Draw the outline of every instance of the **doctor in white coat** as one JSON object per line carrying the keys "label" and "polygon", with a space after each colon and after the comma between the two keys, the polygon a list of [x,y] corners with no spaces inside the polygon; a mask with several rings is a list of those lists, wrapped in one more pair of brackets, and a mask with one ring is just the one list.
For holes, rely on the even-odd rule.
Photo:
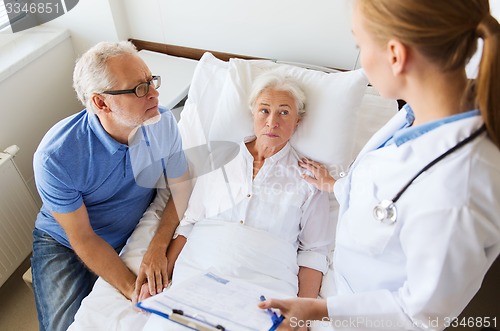
{"label": "doctor in white coat", "polygon": [[[408,104],[368,142],[343,178],[335,181],[321,164],[305,159],[301,164],[315,175],[305,179],[325,190],[333,189],[340,204],[340,210],[333,264],[336,294],[324,299],[269,300],[260,304],[260,308],[279,308],[286,318],[283,329],[291,329],[315,324],[312,320],[341,329],[441,330],[455,323],[454,318],[459,315],[478,290],[487,271],[500,252],[500,53],[500,25],[490,14],[488,0],[448,1],[426,0],[356,0],[353,17],[353,33],[360,49],[361,62],[371,83],[386,97],[406,100]],[[474,53],[479,37],[484,43],[478,78],[473,86],[466,80],[465,65]],[[474,319],[474,327],[498,326],[499,321],[487,316]]]}

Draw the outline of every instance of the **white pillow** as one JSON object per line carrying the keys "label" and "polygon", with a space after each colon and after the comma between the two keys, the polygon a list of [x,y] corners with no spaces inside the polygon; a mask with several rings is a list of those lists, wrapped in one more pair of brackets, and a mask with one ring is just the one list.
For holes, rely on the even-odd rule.
{"label": "white pillow", "polygon": [[[334,73],[326,73],[285,64],[279,64],[263,60],[251,60],[231,59],[229,63],[216,59],[211,53],[206,53],[200,61],[198,73],[208,71],[219,76],[210,78],[210,87],[206,86],[207,82],[196,81],[196,73],[189,91],[187,103],[189,108],[195,108],[200,114],[206,112],[211,114],[215,112],[209,127],[207,139],[211,141],[230,141],[238,143],[245,137],[254,134],[252,117],[249,106],[248,100],[253,80],[262,73],[269,70],[275,70],[293,77],[303,86],[307,97],[306,104],[306,115],[291,139],[291,144],[300,154],[331,166],[340,166],[344,168],[351,162],[353,155],[355,130],[357,115],[368,82],[362,70]],[[202,85],[204,90],[200,91]],[[205,94],[205,98],[200,97]]]}
{"label": "white pillow", "polygon": [[[303,87],[306,94],[306,115],[291,139],[291,144],[300,154],[328,165],[332,168],[340,167],[344,169],[349,165],[353,157],[356,122],[358,112],[368,81],[362,70],[333,73],[326,73],[285,64],[279,64],[264,60],[250,60],[232,59],[228,62],[217,59],[210,53],[205,53],[197,65],[184,109],[181,114],[180,124],[184,148],[188,148],[211,141],[229,141],[239,143],[245,137],[254,134],[252,117],[248,103],[249,95],[253,80],[260,74],[269,70],[275,70],[296,78]],[[190,127],[189,132],[185,132],[184,127]]]}
{"label": "white pillow", "polygon": [[206,144],[211,124],[220,99],[222,90],[228,76],[228,63],[215,58],[212,54],[207,52],[202,57],[199,61],[194,71],[186,102],[180,115],[180,119],[178,124],[183,143],[183,148],[187,149]]}

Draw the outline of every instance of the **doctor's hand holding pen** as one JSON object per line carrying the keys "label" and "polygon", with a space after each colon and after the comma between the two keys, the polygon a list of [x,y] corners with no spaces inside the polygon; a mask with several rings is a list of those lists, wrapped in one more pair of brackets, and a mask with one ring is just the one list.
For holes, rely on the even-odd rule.
{"label": "doctor's hand holding pen", "polygon": [[328,317],[328,313],[326,301],[322,299],[300,298],[294,298],[292,299],[268,299],[259,303],[258,308],[265,309],[276,308],[280,310],[281,315],[285,317],[278,330],[301,330],[305,328],[311,320],[321,320]]}
{"label": "doctor's hand holding pen", "polygon": [[320,190],[326,192],[333,192],[333,188],[336,181],[331,175],[328,170],[326,166],[320,163],[306,158],[302,158],[299,162],[299,166],[308,171],[313,175],[311,176],[304,173],[303,177],[306,181],[314,186]]}

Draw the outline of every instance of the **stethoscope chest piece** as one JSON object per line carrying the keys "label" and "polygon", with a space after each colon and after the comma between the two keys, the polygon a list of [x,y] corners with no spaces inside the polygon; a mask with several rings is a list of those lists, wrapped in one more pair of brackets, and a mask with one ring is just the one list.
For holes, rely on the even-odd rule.
{"label": "stethoscope chest piece", "polygon": [[473,132],[471,135],[459,142],[454,146],[443,153],[430,162],[417,173],[400,191],[396,194],[392,200],[383,200],[373,208],[373,215],[376,220],[389,225],[395,223],[397,218],[397,210],[395,204],[399,199],[404,192],[408,189],[415,179],[419,177],[423,173],[428,170],[435,165],[444,158],[465,145],[473,140],[486,130],[484,123],[480,128]]}
{"label": "stethoscope chest piece", "polygon": [[383,200],[373,208],[373,215],[375,219],[376,220],[386,224],[392,224],[396,222],[397,216],[397,210],[395,205],[393,201],[389,200]]}

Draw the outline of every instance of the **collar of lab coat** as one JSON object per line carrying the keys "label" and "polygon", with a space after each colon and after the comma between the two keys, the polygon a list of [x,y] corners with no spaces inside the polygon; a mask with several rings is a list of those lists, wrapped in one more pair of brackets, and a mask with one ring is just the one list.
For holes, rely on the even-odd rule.
{"label": "collar of lab coat", "polygon": [[[452,147],[469,136],[483,124],[482,116],[478,115],[448,123],[432,130],[417,138],[410,144],[412,151],[420,158],[425,159],[429,157],[433,159]],[[354,166],[361,157],[365,154],[376,149],[395,133],[399,129],[406,123],[406,111],[402,109],[381,129],[373,135],[373,136],[367,143],[360,152],[353,165]]]}
{"label": "collar of lab coat", "polygon": [[479,115],[449,123],[434,129],[415,139],[415,142],[411,144],[411,150],[416,157],[428,163],[455,146],[459,142],[467,138],[476,130],[480,128],[483,123],[482,117]]}

